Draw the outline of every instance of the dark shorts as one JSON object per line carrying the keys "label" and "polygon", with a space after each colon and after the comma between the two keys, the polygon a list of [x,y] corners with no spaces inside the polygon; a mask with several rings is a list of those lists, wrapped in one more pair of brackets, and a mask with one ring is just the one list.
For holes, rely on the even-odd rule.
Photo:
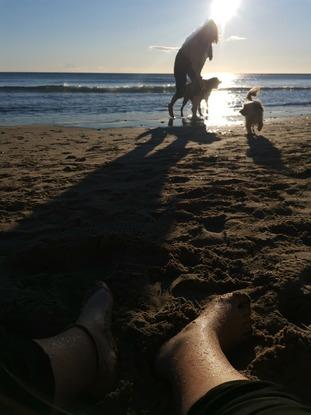
{"label": "dark shorts", "polygon": [[190,81],[196,84],[196,89],[200,92],[200,86],[197,78],[194,71],[193,71],[191,63],[189,59],[180,51],[176,55],[174,67],[174,74],[176,86],[176,94],[180,96],[184,96],[184,90],[187,83],[189,77]]}
{"label": "dark shorts", "polygon": [[211,390],[192,407],[187,415],[302,415],[311,414],[311,408],[304,406],[292,396],[287,394],[278,386],[268,382],[254,381],[244,381],[238,381],[228,382],[217,387]]}

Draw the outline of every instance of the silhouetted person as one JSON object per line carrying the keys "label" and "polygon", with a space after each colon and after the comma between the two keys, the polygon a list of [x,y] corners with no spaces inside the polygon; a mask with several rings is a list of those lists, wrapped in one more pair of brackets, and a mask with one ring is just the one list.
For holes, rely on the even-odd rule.
{"label": "silhouetted person", "polygon": [[169,115],[174,118],[173,105],[179,98],[183,97],[185,85],[187,84],[187,77],[194,85],[194,89],[199,92],[201,88],[201,71],[207,59],[212,60],[213,56],[212,44],[218,42],[218,28],[213,20],[209,20],[209,21],[189,36],[177,53],[174,66],[174,72],[176,87],[176,91],[168,107],[169,111]]}

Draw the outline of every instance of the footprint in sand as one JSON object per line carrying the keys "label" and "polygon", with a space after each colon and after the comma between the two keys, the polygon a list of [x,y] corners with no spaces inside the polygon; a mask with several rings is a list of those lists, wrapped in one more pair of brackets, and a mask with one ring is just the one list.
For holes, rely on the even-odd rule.
{"label": "footprint in sand", "polygon": [[197,274],[191,274],[187,275],[183,275],[174,280],[170,287],[170,292],[176,297],[181,297],[190,299],[194,300],[198,300],[207,299],[210,295],[221,294],[239,289],[245,288],[245,284],[240,282],[236,281],[229,277],[224,280],[218,281],[212,277],[204,278]]}
{"label": "footprint in sand", "polygon": [[308,169],[304,169],[291,172],[290,176],[297,179],[307,179],[311,177],[311,168],[306,168]]}
{"label": "footprint in sand", "polygon": [[202,225],[204,226],[206,230],[210,232],[219,233],[223,232],[225,228],[226,216],[227,215],[219,215],[215,216],[209,216],[201,220]]}
{"label": "footprint in sand", "polygon": [[190,179],[188,177],[178,176],[173,176],[169,178],[169,181],[172,183],[176,183],[176,184],[180,183],[184,183],[189,182]]}

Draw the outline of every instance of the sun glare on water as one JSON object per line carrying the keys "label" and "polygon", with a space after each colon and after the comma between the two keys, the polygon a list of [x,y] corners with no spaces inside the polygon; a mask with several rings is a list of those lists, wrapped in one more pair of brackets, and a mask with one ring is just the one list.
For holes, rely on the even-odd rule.
{"label": "sun glare on water", "polygon": [[230,19],[236,15],[241,3],[241,0],[213,0],[211,8],[211,17],[215,22],[217,24],[224,28],[227,23],[228,23]]}

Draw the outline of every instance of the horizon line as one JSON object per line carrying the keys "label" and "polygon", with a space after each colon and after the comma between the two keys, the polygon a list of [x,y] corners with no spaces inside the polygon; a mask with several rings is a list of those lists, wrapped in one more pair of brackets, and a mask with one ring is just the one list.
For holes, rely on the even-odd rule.
{"label": "horizon line", "polygon": [[[20,70],[22,71],[0,71],[0,74],[9,73],[14,73],[18,74],[19,73],[24,74],[28,73],[49,74],[108,74],[106,75],[113,74],[120,74],[129,75],[133,74],[146,75],[170,75],[174,76],[173,72],[123,72],[119,71],[113,72],[108,72],[102,71],[104,72],[74,71],[26,71]],[[243,75],[247,74],[256,75],[311,75],[311,72],[242,72],[220,71],[213,71],[209,73],[226,73],[238,75]]]}

